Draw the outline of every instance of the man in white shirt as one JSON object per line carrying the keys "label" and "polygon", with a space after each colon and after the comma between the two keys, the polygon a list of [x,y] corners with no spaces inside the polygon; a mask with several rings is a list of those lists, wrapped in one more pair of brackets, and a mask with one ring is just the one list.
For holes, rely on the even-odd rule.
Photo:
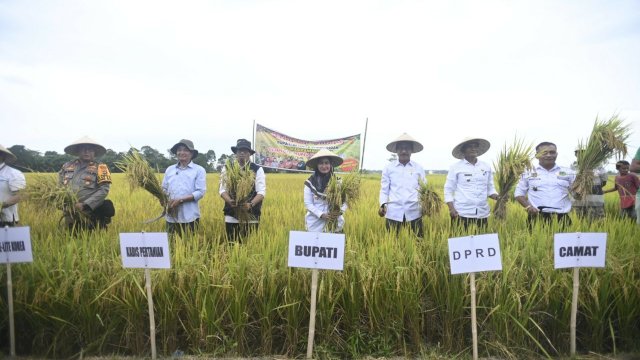
{"label": "man in white shirt", "polygon": [[562,225],[567,226],[571,224],[569,213],[572,206],[569,193],[576,176],[570,168],[557,166],[556,161],[558,155],[556,145],[549,142],[542,142],[536,146],[536,157],[539,163],[534,170],[523,174],[516,187],[514,194],[517,201],[524,207],[528,214],[528,222],[530,229],[535,219],[542,218],[547,224],[555,217]]}
{"label": "man in white shirt", "polygon": [[423,145],[405,133],[386,146],[387,150],[397,154],[397,160],[392,161],[382,172],[381,185],[379,200],[380,207],[377,213],[382,217],[386,217],[386,226],[388,230],[394,229],[397,234],[401,226],[408,224],[417,237],[423,238],[422,211],[418,191],[420,181],[426,182],[424,169],[418,163],[410,160],[412,154],[423,150]]}
{"label": "man in white shirt", "polygon": [[488,218],[490,214],[490,209],[487,198],[497,200],[498,196],[493,181],[493,173],[489,165],[477,159],[491,147],[489,141],[479,138],[467,138],[460,143],[451,151],[454,157],[461,160],[453,164],[449,170],[444,187],[444,198],[449,210],[453,225],[462,223],[465,231],[471,223],[479,227],[486,227]]}
{"label": "man in white shirt", "polygon": [[0,227],[17,225],[19,221],[18,206],[20,199],[19,191],[26,187],[26,182],[25,177],[20,171],[9,166],[6,164],[15,162],[17,157],[10,151],[0,144]]}

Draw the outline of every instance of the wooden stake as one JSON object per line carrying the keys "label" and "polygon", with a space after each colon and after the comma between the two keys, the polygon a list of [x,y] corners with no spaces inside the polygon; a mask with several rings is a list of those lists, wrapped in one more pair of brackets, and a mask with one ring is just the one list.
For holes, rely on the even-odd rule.
{"label": "wooden stake", "polygon": [[471,300],[471,311],[472,329],[473,355],[473,360],[478,360],[478,348],[477,331],[476,308],[476,292],[475,277],[475,273],[471,271],[470,276]]}
{"label": "wooden stake", "polygon": [[7,292],[9,315],[10,339],[10,353],[11,357],[16,357],[15,346],[15,339],[14,316],[13,302],[12,289],[12,281],[11,264],[7,261]]}
{"label": "wooden stake", "polygon": [[151,281],[150,269],[145,267],[145,273],[146,287],[148,302],[149,313],[150,327],[150,335],[152,355],[152,359],[157,359],[156,348],[156,335],[153,300],[152,298]]}
{"label": "wooden stake", "polygon": [[576,333],[577,311],[578,300],[579,286],[579,268],[574,266],[573,271],[573,291],[571,311],[570,336],[570,352],[571,356],[574,356],[576,352]]}
{"label": "wooden stake", "polygon": [[307,351],[306,359],[312,359],[313,345],[314,341],[315,329],[316,305],[317,290],[318,276],[318,270],[313,268],[312,273],[311,298],[310,318],[309,325],[309,329]]}

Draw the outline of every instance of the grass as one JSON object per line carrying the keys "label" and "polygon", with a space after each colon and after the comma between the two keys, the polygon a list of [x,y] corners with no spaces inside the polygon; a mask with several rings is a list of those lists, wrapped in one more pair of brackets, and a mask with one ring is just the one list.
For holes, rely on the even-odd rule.
{"label": "grass", "polygon": [[[309,312],[310,270],[286,267],[288,231],[304,229],[303,174],[269,174],[260,230],[242,245],[228,244],[224,239],[223,201],[217,194],[218,174],[207,176],[208,192],[201,202],[201,230],[194,236],[174,239],[170,244],[172,269],[152,271],[159,355],[168,357],[178,349],[189,355],[259,357],[264,356],[301,357],[305,353]],[[449,274],[447,238],[465,235],[459,229],[451,229],[448,214],[441,212],[425,219],[425,239],[417,240],[404,230],[397,239],[384,230],[384,220],[376,216],[379,178],[367,176],[361,180],[360,199],[345,212],[346,253],[344,271],[322,271],[319,279],[315,358],[406,357],[471,358],[470,314],[468,276]],[[21,218],[31,229],[34,263],[12,266],[18,354],[58,358],[85,355],[149,356],[148,320],[143,271],[122,268],[118,240],[118,232],[165,231],[163,222],[142,223],[157,211],[157,202],[148,192],[128,192],[124,175],[114,174],[110,197],[118,210],[108,231],[70,237],[58,222],[59,212],[43,209],[31,201],[21,204]],[[553,234],[558,228],[537,227],[529,234],[523,211],[510,202],[505,221],[490,220],[490,231],[499,233],[504,270],[476,275],[480,356],[514,359],[567,356],[572,271],[553,269]],[[570,231],[604,231],[608,233],[607,267],[603,269],[582,269],[578,324],[578,351],[617,355],[640,351],[637,336],[640,330],[640,245],[637,226],[616,216],[618,199],[614,193],[606,195],[608,214],[607,222],[584,223],[574,217]],[[442,197],[443,175],[428,177],[438,195]],[[0,319],[0,337],[8,340],[8,319],[3,315]],[[6,271],[0,266],[0,291],[6,294]],[[0,314],[8,313],[4,294],[0,299]],[[8,354],[8,342],[2,342],[0,352]]]}

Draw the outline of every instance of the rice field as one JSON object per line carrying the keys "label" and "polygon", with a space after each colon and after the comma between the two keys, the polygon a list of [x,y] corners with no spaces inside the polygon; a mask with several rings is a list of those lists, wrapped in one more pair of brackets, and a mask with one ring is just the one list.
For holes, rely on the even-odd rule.
{"label": "rice field", "polygon": [[[229,356],[254,356],[277,355],[301,358],[306,352],[309,315],[311,270],[287,268],[288,231],[304,229],[303,183],[307,176],[295,174],[267,174],[267,191],[259,233],[253,235],[242,245],[229,245],[224,241],[223,202],[218,194],[218,174],[207,175],[208,192],[200,203],[202,216],[199,233],[170,242],[172,269],[151,271],[159,356],[169,356],[178,350],[190,355]],[[467,235],[450,228],[447,211],[425,220],[425,238],[419,241],[404,231],[398,238],[385,232],[383,219],[377,217],[379,176],[370,175],[363,179],[360,200],[345,213],[346,250],[344,272],[320,271],[314,354],[314,358],[344,358],[436,355],[457,358],[471,358],[470,295],[467,275],[449,275],[447,238]],[[107,232],[85,233],[72,239],[59,222],[61,214],[30,203],[20,203],[22,223],[30,226],[34,263],[12,265],[18,355],[43,356],[59,358],[83,355],[122,355],[145,356],[150,355],[149,324],[143,270],[121,268],[118,232],[164,231],[164,221],[141,224],[163,212],[156,198],[141,190],[131,193],[123,175],[115,174],[110,197],[116,206],[116,216]],[[506,220],[490,220],[490,230],[499,234],[504,271],[476,274],[479,352],[481,357],[530,358],[566,356],[569,352],[569,326],[572,284],[572,270],[553,270],[553,228],[538,227],[528,232],[524,211],[514,203],[508,203]],[[603,269],[582,269],[577,328],[578,352],[609,353],[640,351],[640,231],[635,224],[618,218],[618,195],[606,194],[607,222],[582,222],[575,218],[569,232],[608,232],[607,266]],[[6,299],[6,267],[0,266],[0,354],[9,354],[9,329]],[[428,176],[441,198],[444,176]]]}

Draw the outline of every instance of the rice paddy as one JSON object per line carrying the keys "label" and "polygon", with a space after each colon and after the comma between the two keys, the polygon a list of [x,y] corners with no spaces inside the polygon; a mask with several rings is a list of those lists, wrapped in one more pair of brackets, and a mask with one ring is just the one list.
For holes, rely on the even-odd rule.
{"label": "rice paddy", "polygon": [[[151,271],[159,356],[169,356],[178,350],[190,355],[231,356],[281,355],[301,358],[306,350],[309,315],[311,270],[287,268],[288,231],[304,229],[303,174],[267,174],[267,186],[259,232],[250,236],[242,245],[229,245],[224,238],[223,202],[218,194],[219,174],[207,174],[207,193],[201,202],[201,226],[196,235],[170,241],[172,269]],[[359,200],[345,212],[346,249],[344,271],[321,271],[319,281],[314,358],[341,358],[437,355],[459,358],[471,358],[470,295],[467,275],[450,275],[447,238],[467,235],[451,227],[445,211],[425,219],[425,238],[420,240],[403,231],[397,238],[385,231],[384,220],[377,216],[380,176],[369,175],[362,177]],[[19,204],[22,224],[30,226],[34,263],[12,265],[18,355],[65,357],[84,355],[124,355],[149,356],[149,327],[143,270],[123,269],[119,252],[118,232],[164,232],[164,220],[144,225],[144,221],[163,211],[158,201],[146,191],[130,192],[124,175],[114,174],[110,197],[117,210],[108,231],[69,236],[60,222],[60,211],[28,202]],[[569,353],[569,326],[572,283],[571,270],[553,270],[553,237],[556,227],[536,227],[529,233],[524,212],[517,204],[507,203],[505,220],[490,219],[490,231],[499,233],[504,271],[476,274],[478,330],[480,357],[519,358],[559,357]],[[618,196],[612,193],[606,195],[607,221],[573,221],[569,232],[608,232],[606,269],[582,269],[577,328],[578,352],[614,353],[640,351],[640,233],[637,225],[618,217]],[[8,326],[6,296],[6,271],[4,266],[0,267],[0,353],[8,354]],[[427,176],[442,199],[444,176]]]}

